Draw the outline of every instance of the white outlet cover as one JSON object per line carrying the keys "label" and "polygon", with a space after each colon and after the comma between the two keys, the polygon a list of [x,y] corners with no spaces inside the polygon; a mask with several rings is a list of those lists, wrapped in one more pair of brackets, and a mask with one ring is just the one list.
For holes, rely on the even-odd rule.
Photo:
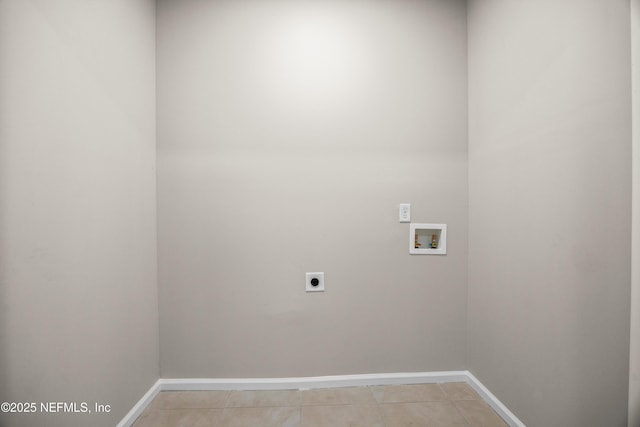
{"label": "white outlet cover", "polygon": [[[305,274],[305,286],[306,292],[324,292],[325,288],[324,281],[324,272],[312,272]],[[316,286],[311,285],[314,278],[319,280]]]}
{"label": "white outlet cover", "polygon": [[411,204],[405,203],[399,205],[399,222],[410,222],[411,218]]}

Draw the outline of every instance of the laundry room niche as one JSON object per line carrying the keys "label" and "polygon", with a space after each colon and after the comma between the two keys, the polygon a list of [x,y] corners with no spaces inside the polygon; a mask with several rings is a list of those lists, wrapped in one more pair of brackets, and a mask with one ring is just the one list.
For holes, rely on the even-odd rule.
{"label": "laundry room niche", "polygon": [[442,255],[446,254],[447,230],[447,224],[424,224],[412,223],[410,227],[410,254],[423,254]]}

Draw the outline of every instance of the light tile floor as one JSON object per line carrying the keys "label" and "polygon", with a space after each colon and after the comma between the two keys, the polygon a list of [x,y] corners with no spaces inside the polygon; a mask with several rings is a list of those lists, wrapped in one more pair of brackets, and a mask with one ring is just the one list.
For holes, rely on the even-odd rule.
{"label": "light tile floor", "polygon": [[389,427],[412,426],[441,427],[506,427],[507,425],[482,399],[467,383],[443,383],[302,390],[266,391],[199,391],[161,392],[138,419],[133,427],[296,427],[360,427]]}

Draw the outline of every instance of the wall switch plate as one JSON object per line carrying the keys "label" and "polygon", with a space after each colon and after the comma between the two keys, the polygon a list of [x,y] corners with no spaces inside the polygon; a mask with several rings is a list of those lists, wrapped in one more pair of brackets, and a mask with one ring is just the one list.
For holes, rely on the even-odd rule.
{"label": "wall switch plate", "polygon": [[411,220],[411,205],[409,204],[400,204],[399,209],[399,222],[410,222]]}
{"label": "wall switch plate", "polygon": [[306,280],[305,281],[305,286],[306,292],[322,292],[325,290],[324,285],[324,272],[314,272],[312,273],[306,273],[305,276]]}

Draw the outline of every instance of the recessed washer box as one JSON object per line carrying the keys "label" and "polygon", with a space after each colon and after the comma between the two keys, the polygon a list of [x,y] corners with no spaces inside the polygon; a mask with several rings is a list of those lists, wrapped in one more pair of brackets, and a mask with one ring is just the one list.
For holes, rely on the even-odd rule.
{"label": "recessed washer box", "polygon": [[412,223],[410,226],[410,254],[423,254],[442,255],[446,254],[447,242],[447,224],[424,224]]}

